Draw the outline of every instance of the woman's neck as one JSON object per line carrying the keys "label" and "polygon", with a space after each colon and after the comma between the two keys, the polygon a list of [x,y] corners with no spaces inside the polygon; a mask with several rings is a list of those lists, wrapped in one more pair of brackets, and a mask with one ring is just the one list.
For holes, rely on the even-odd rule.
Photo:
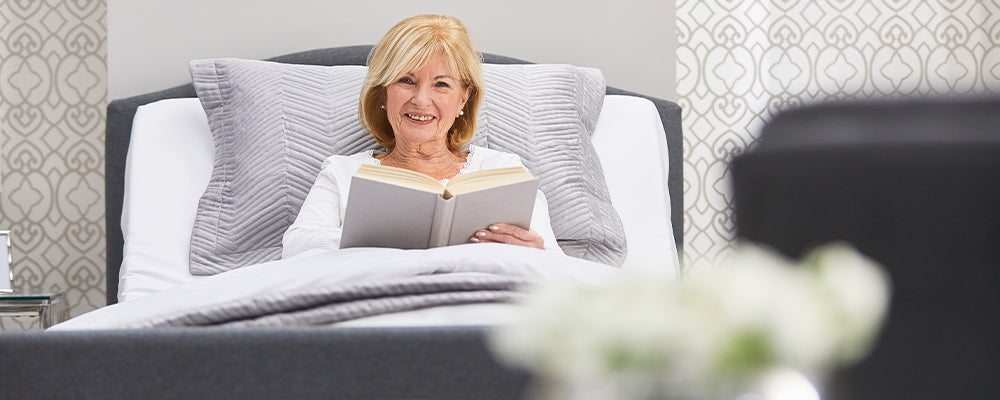
{"label": "woman's neck", "polygon": [[397,145],[396,147],[376,157],[384,165],[408,169],[426,174],[438,180],[453,178],[463,168],[467,158],[467,154],[463,152],[453,153],[445,146],[434,145],[422,146],[415,146]]}

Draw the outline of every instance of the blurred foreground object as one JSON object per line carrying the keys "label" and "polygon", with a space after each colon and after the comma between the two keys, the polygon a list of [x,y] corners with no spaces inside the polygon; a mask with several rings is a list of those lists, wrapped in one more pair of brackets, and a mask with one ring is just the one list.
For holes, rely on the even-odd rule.
{"label": "blurred foreground object", "polygon": [[756,147],[735,159],[732,164],[734,210],[738,237],[767,244],[794,258],[817,243],[844,239],[884,266],[893,278],[892,308],[877,349],[861,363],[844,371],[835,381],[835,399],[1000,399],[1000,382],[995,377],[1000,368],[1000,99],[942,99],[859,102],[810,106],[782,113],[764,127]]}
{"label": "blurred foreground object", "polygon": [[[533,372],[559,392],[554,398],[693,398],[738,395],[744,391],[788,391],[788,375],[771,374],[779,369],[801,374],[799,381],[822,383],[835,367],[856,361],[869,351],[885,314],[889,295],[889,280],[881,268],[846,245],[832,245],[815,250],[797,264],[764,248],[746,244],[739,246],[725,264],[714,266],[712,272],[678,281],[641,274],[623,274],[618,280],[596,287],[561,285],[542,287],[527,297],[520,319],[495,331],[493,346],[500,358]],[[767,389],[768,382],[778,384],[779,388]]]}

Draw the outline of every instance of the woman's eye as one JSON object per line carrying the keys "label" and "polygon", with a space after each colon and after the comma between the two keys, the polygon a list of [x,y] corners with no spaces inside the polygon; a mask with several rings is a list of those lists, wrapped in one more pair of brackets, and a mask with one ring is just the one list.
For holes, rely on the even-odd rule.
{"label": "woman's eye", "polygon": [[398,82],[406,84],[413,84],[413,80],[408,77],[401,77]]}
{"label": "woman's eye", "polygon": [[450,87],[450,85],[448,83],[444,82],[437,82],[436,85],[437,87],[446,88]]}

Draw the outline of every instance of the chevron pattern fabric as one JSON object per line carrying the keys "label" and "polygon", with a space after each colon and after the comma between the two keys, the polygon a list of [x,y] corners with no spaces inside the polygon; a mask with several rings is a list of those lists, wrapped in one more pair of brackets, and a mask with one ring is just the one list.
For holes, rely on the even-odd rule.
{"label": "chevron pattern fabric", "polygon": [[487,147],[518,154],[527,168],[540,179],[540,188],[547,198],[553,230],[561,248],[569,255],[618,266],[626,255],[626,241],[620,218],[612,205],[599,158],[591,141],[605,96],[605,82],[600,70],[566,65],[529,64],[525,65],[486,65],[482,66],[487,87],[482,116],[477,134]]}
{"label": "chevron pattern fabric", "polygon": [[[215,141],[215,163],[209,184],[200,201],[191,240],[190,271],[196,275],[208,275],[280,258],[282,235],[295,218],[325,158],[333,154],[347,155],[379,147],[358,122],[357,105],[366,67],[293,65],[251,60],[217,59],[193,61],[190,67],[195,88],[205,110]],[[479,130],[473,143],[521,155],[526,166],[538,177],[548,200],[553,227],[561,247],[570,255],[616,265],[625,257],[626,245],[620,220],[611,203],[597,155],[590,141],[603,102],[604,82],[599,70],[562,65],[483,65],[487,83],[484,105],[478,118]]]}
{"label": "chevron pattern fabric", "polygon": [[195,87],[207,115],[215,142],[216,152],[212,176],[199,204],[191,241],[190,271],[196,275],[209,275],[247,265],[280,259],[282,234],[293,221],[319,170],[322,160],[333,154],[351,154],[375,147],[375,142],[362,128],[356,115],[361,84],[367,69],[358,66],[333,68],[310,66],[285,67],[281,64],[246,60],[194,60],[190,66]]}

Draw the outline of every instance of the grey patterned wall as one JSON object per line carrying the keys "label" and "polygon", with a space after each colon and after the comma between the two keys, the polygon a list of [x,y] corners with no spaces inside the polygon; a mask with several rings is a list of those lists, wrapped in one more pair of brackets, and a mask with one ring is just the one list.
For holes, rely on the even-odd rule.
{"label": "grey patterned wall", "polygon": [[750,145],[761,125],[777,112],[803,103],[874,96],[961,95],[1000,93],[1000,3],[994,0],[852,0],[818,1],[758,0],[677,0],[677,75],[679,102],[683,108],[685,200],[685,264],[716,261],[727,254],[734,233],[727,161]]}
{"label": "grey patterned wall", "polygon": [[[0,103],[2,163],[2,192],[0,196],[0,229],[11,229],[14,248],[14,288],[22,290],[33,288],[66,292],[73,316],[104,305],[105,228],[104,222],[104,134],[107,91],[106,37],[106,0],[0,0]],[[20,329],[37,326],[37,320],[26,318],[4,318],[0,323],[2,329]]]}

